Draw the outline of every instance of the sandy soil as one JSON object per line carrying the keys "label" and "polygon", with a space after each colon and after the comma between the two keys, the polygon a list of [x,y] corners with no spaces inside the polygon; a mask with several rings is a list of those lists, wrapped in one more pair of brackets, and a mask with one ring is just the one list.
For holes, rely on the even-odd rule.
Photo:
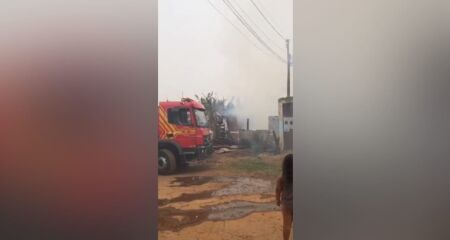
{"label": "sandy soil", "polygon": [[166,240],[235,240],[246,239],[271,240],[282,239],[282,218],[280,210],[275,204],[274,191],[276,178],[280,173],[281,155],[276,156],[265,154],[257,156],[242,150],[220,154],[215,154],[206,161],[194,165],[173,175],[158,177],[159,195],[159,240]]}

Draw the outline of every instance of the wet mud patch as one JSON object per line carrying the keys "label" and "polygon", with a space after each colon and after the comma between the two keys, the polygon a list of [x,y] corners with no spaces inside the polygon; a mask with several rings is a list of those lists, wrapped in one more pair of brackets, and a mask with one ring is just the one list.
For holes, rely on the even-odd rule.
{"label": "wet mud patch", "polygon": [[228,203],[219,205],[212,207],[209,215],[208,216],[208,220],[214,220],[212,221],[223,220],[230,220],[242,218],[252,213],[256,212],[260,212],[275,211],[280,209],[276,206],[274,202],[266,203],[260,203],[240,201],[235,201]]}
{"label": "wet mud patch", "polygon": [[196,193],[184,193],[182,194],[178,197],[170,199],[158,199],[158,204],[159,206],[163,206],[168,204],[170,203],[183,202],[187,202],[195,200],[207,199],[211,197],[214,191],[210,190],[212,191],[204,191]]}
{"label": "wet mud patch", "polygon": [[225,177],[187,177],[177,178],[172,182],[177,182],[181,184],[173,187],[183,186],[200,185],[208,182],[219,183],[226,183],[225,187],[217,190],[209,190],[196,193],[183,193],[179,196],[171,199],[159,199],[157,204],[161,207],[170,203],[185,202],[207,199],[213,197],[218,197],[234,195],[242,195],[261,194],[261,198],[269,198],[273,196],[274,188],[273,183],[269,180],[257,178],[241,177]]}
{"label": "wet mud patch", "polygon": [[230,185],[226,187],[219,190],[212,192],[212,196],[216,197],[217,196],[238,195],[255,194],[267,194],[273,192],[273,186],[271,181],[257,178],[239,177],[233,180]]}
{"label": "wet mud patch", "polygon": [[185,211],[170,207],[165,208],[160,208],[158,211],[158,231],[178,231],[186,227],[199,224],[207,219],[209,214],[209,210],[205,209]]}
{"label": "wet mud patch", "polygon": [[214,177],[206,176],[192,176],[188,177],[176,177],[175,180],[172,181],[171,184],[177,184],[173,186],[171,187],[185,187],[190,186],[201,185],[205,184],[214,180]]}
{"label": "wet mud patch", "polygon": [[196,176],[194,177],[188,177],[178,178],[172,182],[174,183],[179,182],[180,184],[173,187],[184,186],[200,185],[207,183],[226,183],[225,187],[215,191],[212,194],[213,197],[222,196],[235,195],[258,194],[266,194],[273,193],[274,187],[272,181],[260,178],[244,177],[236,177],[220,176],[216,177],[208,176]]}
{"label": "wet mud patch", "polygon": [[280,210],[273,202],[269,203],[260,203],[241,201],[235,201],[217,205],[210,207],[197,210],[182,210],[171,207],[161,208],[159,209],[158,218],[158,231],[179,231],[183,228],[199,224],[205,221],[217,221],[232,220],[242,218],[254,212],[267,212]]}

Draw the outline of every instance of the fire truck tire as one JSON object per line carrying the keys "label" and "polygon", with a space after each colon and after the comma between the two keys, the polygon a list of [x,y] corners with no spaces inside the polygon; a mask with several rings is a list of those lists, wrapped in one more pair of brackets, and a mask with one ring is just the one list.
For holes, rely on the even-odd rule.
{"label": "fire truck tire", "polygon": [[176,160],[175,156],[173,152],[167,149],[161,149],[159,150],[158,163],[158,172],[163,175],[174,173],[177,167]]}

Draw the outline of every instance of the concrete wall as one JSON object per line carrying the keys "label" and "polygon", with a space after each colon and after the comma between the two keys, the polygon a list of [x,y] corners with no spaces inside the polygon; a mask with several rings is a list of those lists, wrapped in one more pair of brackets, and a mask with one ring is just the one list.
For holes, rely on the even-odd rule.
{"label": "concrete wall", "polygon": [[269,116],[268,119],[268,129],[271,134],[274,130],[276,135],[278,138],[280,135],[280,125],[279,116]]}

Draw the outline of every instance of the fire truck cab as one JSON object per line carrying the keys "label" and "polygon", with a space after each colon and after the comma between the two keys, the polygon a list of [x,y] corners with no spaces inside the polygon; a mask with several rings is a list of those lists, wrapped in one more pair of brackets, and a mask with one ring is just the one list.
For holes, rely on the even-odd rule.
{"label": "fire truck cab", "polygon": [[160,102],[159,107],[159,117],[158,168],[159,174],[168,174],[172,173],[179,168],[187,165],[187,161],[194,159],[201,159],[212,152],[212,133],[209,128],[204,106],[198,102],[188,98],[184,98],[180,101],[170,101]]}

